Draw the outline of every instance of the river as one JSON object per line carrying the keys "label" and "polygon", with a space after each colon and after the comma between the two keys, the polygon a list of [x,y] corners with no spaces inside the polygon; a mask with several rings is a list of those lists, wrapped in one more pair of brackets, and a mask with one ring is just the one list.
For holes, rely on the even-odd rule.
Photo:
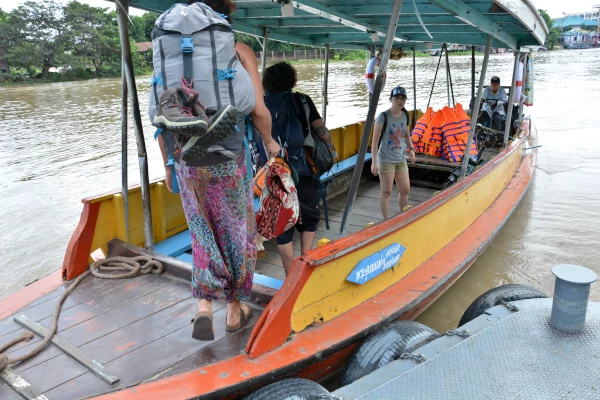
{"label": "river", "polygon": [[[511,218],[485,252],[458,282],[422,315],[418,320],[441,332],[454,327],[472,300],[487,289],[510,282],[529,284],[551,295],[553,290],[552,265],[570,263],[588,266],[600,274],[600,209],[596,200],[600,194],[600,73],[600,49],[535,53],[535,105],[528,109],[539,136],[538,168],[529,191]],[[82,198],[120,188],[120,79],[107,79],[77,82],[0,88],[0,298],[54,271],[61,266],[67,244],[80,216]],[[333,127],[365,119],[367,108],[364,74],[365,61],[330,63],[328,126]],[[139,77],[137,81],[149,161],[150,178],[160,177],[164,172],[147,113],[150,77]],[[380,102],[381,111],[388,105],[387,91],[397,84],[403,85],[409,93],[407,108],[413,107],[412,60],[408,58],[389,63],[385,93]],[[455,99],[467,106],[470,95],[470,56],[450,57]],[[418,108],[426,109],[438,57],[416,58]],[[321,109],[321,63],[297,65],[300,80],[297,89],[310,95]],[[509,85],[513,59],[511,54],[491,55],[487,76],[498,75],[504,85]],[[135,138],[130,128],[129,141],[129,171],[131,183],[139,182]],[[441,72],[430,103],[436,109],[446,104],[447,96],[445,76]],[[600,282],[592,287],[592,300],[600,301]],[[476,62],[479,70],[483,56],[478,56]]]}

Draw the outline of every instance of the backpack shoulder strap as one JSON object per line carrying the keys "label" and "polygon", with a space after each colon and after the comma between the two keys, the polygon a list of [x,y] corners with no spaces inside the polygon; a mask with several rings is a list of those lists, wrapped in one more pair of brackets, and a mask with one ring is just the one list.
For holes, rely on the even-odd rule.
{"label": "backpack shoulder strap", "polygon": [[378,147],[382,146],[381,145],[382,139],[384,135],[387,128],[388,120],[387,110],[383,112],[384,120],[382,128],[380,135]]}
{"label": "backpack shoulder strap", "polygon": [[410,127],[411,125],[410,117],[408,111],[407,112],[406,108],[402,108],[402,110],[406,116],[407,120],[407,127]]}
{"label": "backpack shoulder strap", "polygon": [[[303,127],[305,138],[309,134],[310,130],[310,122],[309,118],[310,114],[310,109],[305,95],[296,91],[293,95],[293,104],[295,113],[301,123]],[[299,110],[297,104],[298,100],[302,106]]]}

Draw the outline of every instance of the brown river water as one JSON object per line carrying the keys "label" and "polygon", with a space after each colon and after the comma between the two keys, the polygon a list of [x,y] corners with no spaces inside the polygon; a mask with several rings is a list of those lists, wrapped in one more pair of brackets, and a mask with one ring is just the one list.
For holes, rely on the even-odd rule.
{"label": "brown river water", "polygon": [[[554,281],[550,267],[562,263],[583,264],[600,274],[600,212],[598,198],[600,190],[600,49],[535,53],[535,105],[527,109],[539,137],[538,167],[532,185],[513,215],[485,252],[457,283],[423,314],[418,320],[441,332],[455,327],[461,315],[473,299],[490,288],[507,283],[521,283],[531,285],[552,295]],[[120,79],[104,80],[0,88],[0,298],[60,268],[68,241],[79,220],[82,198],[120,188]],[[334,127],[365,119],[367,110],[367,96],[363,77],[366,62],[333,62],[330,67],[327,126]],[[160,177],[164,172],[147,113],[150,77],[138,77],[138,84],[151,178]],[[387,91],[397,84],[403,85],[409,92],[407,108],[413,107],[412,59],[389,62],[386,90],[380,103],[382,111],[388,103]],[[470,56],[450,57],[456,100],[467,106],[471,91]],[[438,57],[416,58],[417,82],[417,108],[426,109]],[[321,109],[321,63],[297,65],[300,80],[297,89],[310,95]],[[512,71],[512,54],[491,55],[487,76],[498,75],[504,85],[509,85]],[[129,141],[129,174],[131,183],[139,182],[135,138],[130,128]],[[435,109],[447,103],[445,74],[441,71],[431,102]],[[592,286],[592,300],[600,301],[600,282]],[[483,56],[478,56],[476,62],[479,70]]]}

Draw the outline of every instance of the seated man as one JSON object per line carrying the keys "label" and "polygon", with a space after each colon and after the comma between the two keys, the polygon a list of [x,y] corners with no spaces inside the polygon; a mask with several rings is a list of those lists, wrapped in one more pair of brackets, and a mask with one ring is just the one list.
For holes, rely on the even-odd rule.
{"label": "seated man", "polygon": [[[503,118],[505,115],[504,105],[508,102],[508,97],[504,89],[500,88],[500,81],[499,77],[495,76],[491,80],[491,86],[484,89],[482,95],[482,100],[483,104],[482,109],[478,117],[477,123],[487,126],[495,130],[500,131]],[[491,119],[491,125],[489,122]]]}

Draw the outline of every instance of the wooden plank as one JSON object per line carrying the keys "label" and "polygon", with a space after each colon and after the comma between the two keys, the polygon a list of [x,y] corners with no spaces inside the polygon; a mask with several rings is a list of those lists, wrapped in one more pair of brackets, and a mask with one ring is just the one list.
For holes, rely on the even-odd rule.
{"label": "wooden plank", "polygon": [[[118,377],[111,373],[100,363],[81,350],[71,344],[56,334],[52,337],[51,342],[67,354],[83,365],[106,382],[112,385],[120,380]],[[30,319],[25,315],[19,315],[15,317],[15,321],[32,331],[41,336],[46,337],[50,334],[50,330]]]}
{"label": "wooden plank", "polygon": [[276,290],[280,289],[283,284],[283,281],[279,279],[272,278],[268,276],[262,275],[258,273],[254,273],[254,282],[263,286],[269,287]]}
{"label": "wooden plank", "polygon": [[[122,289],[122,287],[143,278],[142,276],[130,279],[116,280],[111,280],[99,279],[92,276],[87,276],[72,293],[66,298],[61,311],[63,313],[72,308],[83,303],[90,301],[97,297],[113,296],[111,294]],[[50,317],[53,313],[58,296],[53,296],[42,302],[27,307],[22,310],[27,310],[27,315],[33,320],[38,322],[45,318]],[[13,317],[0,321],[0,341],[4,342],[2,336],[18,330],[22,331],[21,326],[14,322]],[[65,290],[60,290],[61,295]]]}
{"label": "wooden plank", "polygon": [[[99,298],[93,298],[85,303],[79,304],[71,308],[61,312],[59,319],[58,332],[63,332],[75,326],[86,322],[100,315],[121,307],[140,298],[144,298],[148,295],[176,282],[168,278],[151,274],[138,278],[144,278],[140,279],[123,280],[126,284],[111,292],[110,295],[105,295]],[[11,348],[11,356],[22,348],[34,346],[41,338],[38,336],[31,341],[18,344]],[[52,316],[38,321],[42,326],[51,327]]]}
{"label": "wooden plank", "polygon": [[0,379],[0,399],[5,400],[23,400],[23,397],[13,389],[2,379]]}
{"label": "wooden plank", "polygon": [[[180,283],[176,285],[170,285],[159,290],[138,298],[108,312],[97,315],[81,323],[61,331],[59,324],[59,332],[62,338],[70,342],[77,347],[110,333],[189,298],[189,287],[185,284]],[[22,367],[18,366],[19,371],[31,368],[57,356],[57,351],[47,350],[39,354]],[[32,349],[35,343],[15,352],[15,356],[26,353]]]}
{"label": "wooden plank", "polygon": [[[161,290],[127,304],[123,307],[98,316],[63,332],[61,336],[77,347],[118,330],[146,317],[190,298],[189,286],[180,282],[179,285],[170,285]],[[87,372],[78,362],[75,367],[66,355],[61,355],[28,369],[21,371],[22,375],[33,382],[44,392]],[[127,371],[118,370],[105,362],[106,367],[110,369],[123,380]],[[106,383],[95,377],[103,386],[109,387]],[[117,387],[118,383],[110,387]],[[190,319],[186,318],[188,325]],[[94,357],[100,355],[96,353]],[[47,371],[52,371],[50,375]]]}
{"label": "wooden plank", "polygon": [[430,188],[434,189],[441,190],[443,186],[442,184],[432,182],[416,180],[412,180],[410,184],[421,187]]}
{"label": "wooden plank", "polygon": [[[57,386],[45,393],[50,399],[77,399],[83,397],[92,397],[106,392],[121,389],[148,380],[210,345],[228,336],[225,331],[226,309],[222,309],[214,313],[213,322],[215,333],[215,341],[197,341],[191,337],[191,324],[147,345],[130,352],[107,364],[113,370],[121,376],[121,381],[114,386],[108,387],[97,379],[90,373],[83,374],[62,385]],[[260,315],[262,310],[255,309],[246,326],[251,329]]]}
{"label": "wooden plank", "polygon": [[171,257],[175,257],[191,249],[191,237],[190,233],[188,229],[170,237],[160,242],[155,244],[154,251]]}
{"label": "wooden plank", "polygon": [[126,243],[119,239],[115,238],[108,243],[108,250],[109,256],[120,256],[133,257],[141,255],[148,256],[162,263],[165,268],[163,275],[172,276],[182,280],[191,281],[191,267],[189,263],[157,252]]}
{"label": "wooden plank", "polygon": [[30,400],[48,400],[47,397],[39,394],[32,388],[31,384],[24,379],[9,368],[9,367],[5,367],[4,369],[0,371],[0,378],[10,386],[15,392],[19,393],[21,397]]}
{"label": "wooden plank", "polygon": [[164,378],[197,369],[207,365],[212,364],[217,360],[222,360],[234,357],[245,352],[245,346],[250,336],[253,325],[247,325],[233,334],[229,334],[220,340],[214,342],[187,358],[169,368],[160,374],[154,376],[152,380],[156,380]]}

